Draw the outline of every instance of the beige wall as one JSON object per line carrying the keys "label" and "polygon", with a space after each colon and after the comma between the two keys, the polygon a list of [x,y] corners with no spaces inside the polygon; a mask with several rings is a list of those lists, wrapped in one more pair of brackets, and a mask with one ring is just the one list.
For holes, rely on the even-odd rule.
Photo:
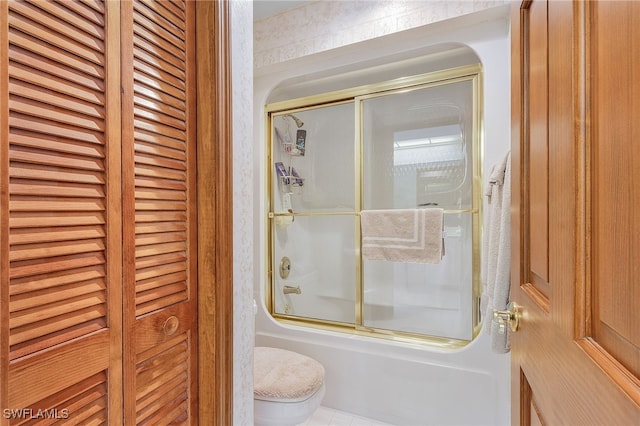
{"label": "beige wall", "polygon": [[240,426],[253,424],[253,350],[254,342],[253,283],[254,266],[252,261],[254,244],[253,215],[253,176],[252,161],[253,109],[252,30],[253,13],[251,0],[235,0],[230,3],[231,9],[232,52],[233,152],[234,185],[233,208],[234,231],[233,236],[233,277],[234,367],[233,424]]}
{"label": "beige wall", "polygon": [[253,34],[254,38],[253,52],[255,69],[369,39],[468,14],[508,3],[508,0],[417,0],[314,0],[283,12],[255,21]]}

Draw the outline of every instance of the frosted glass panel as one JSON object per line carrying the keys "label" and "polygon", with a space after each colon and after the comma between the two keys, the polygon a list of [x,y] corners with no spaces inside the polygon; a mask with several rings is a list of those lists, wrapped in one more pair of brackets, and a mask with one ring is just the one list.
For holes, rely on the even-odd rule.
{"label": "frosted glass panel", "polygon": [[448,209],[469,209],[472,203],[472,160],[473,90],[471,81],[463,81],[396,94],[376,97],[364,100],[362,106],[364,118],[363,136],[364,144],[364,209],[413,208],[423,206],[436,206]]}
{"label": "frosted glass panel", "polygon": [[[294,316],[349,323],[353,324],[355,320],[355,285],[356,280],[355,229],[355,216],[329,215],[325,216],[296,216],[292,223],[274,226],[275,253],[274,260],[274,279],[275,313]],[[290,273],[285,279],[280,274],[280,265],[284,256],[290,260]],[[285,286],[295,289],[300,288],[300,293],[294,292],[285,294]]]}
{"label": "frosted glass panel", "polygon": [[374,261],[363,261],[365,283],[364,298],[364,325],[370,327],[443,337],[467,340],[472,340],[472,245],[472,216],[468,214],[446,214],[445,219],[445,240],[446,254],[440,264],[427,264]]}
{"label": "frosted glass panel", "polygon": [[[273,115],[273,163],[271,172],[274,176],[273,183],[273,192],[275,200],[274,211],[286,211],[290,208],[297,212],[353,211],[355,206],[354,115],[354,103],[350,103],[314,108],[290,114]],[[287,177],[278,176],[276,168],[277,163],[282,165]]]}
{"label": "frosted glass panel", "polygon": [[444,208],[444,256],[439,264],[404,263],[363,259],[363,325],[367,327],[471,341],[474,326],[473,267],[474,215],[478,214],[473,208],[474,98],[473,81],[466,80],[459,82],[440,84],[415,90],[384,94],[362,100],[363,128],[363,174],[364,210],[434,208]]}

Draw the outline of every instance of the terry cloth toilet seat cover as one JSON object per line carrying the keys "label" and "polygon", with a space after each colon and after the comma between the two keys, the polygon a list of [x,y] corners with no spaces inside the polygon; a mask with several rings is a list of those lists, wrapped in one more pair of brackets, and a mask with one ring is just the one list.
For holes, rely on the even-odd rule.
{"label": "terry cloth toilet seat cover", "polygon": [[309,357],[291,351],[268,347],[254,347],[254,399],[273,401],[292,400],[304,400],[312,395],[322,386],[324,378],[324,367],[317,361]]}

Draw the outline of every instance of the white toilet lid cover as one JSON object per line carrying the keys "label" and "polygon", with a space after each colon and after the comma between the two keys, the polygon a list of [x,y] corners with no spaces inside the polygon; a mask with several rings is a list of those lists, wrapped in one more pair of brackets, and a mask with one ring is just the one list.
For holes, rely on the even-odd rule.
{"label": "white toilet lid cover", "polygon": [[287,350],[268,347],[254,347],[254,398],[263,400],[276,401],[289,400],[293,399],[298,400],[311,396],[322,386],[324,378],[324,367],[317,361],[309,357]]}

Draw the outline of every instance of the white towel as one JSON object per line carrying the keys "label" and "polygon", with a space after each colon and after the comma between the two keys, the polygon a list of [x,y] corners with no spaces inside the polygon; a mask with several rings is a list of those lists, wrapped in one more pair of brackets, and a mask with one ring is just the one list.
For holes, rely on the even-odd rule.
{"label": "white towel", "polygon": [[398,262],[429,263],[440,263],[443,255],[443,210],[439,208],[426,208],[420,209],[365,210],[361,212],[362,250],[363,260],[382,260]]}
{"label": "white towel", "polygon": [[509,152],[501,162],[493,166],[485,193],[489,204],[486,229],[483,246],[484,263],[481,273],[481,278],[483,285],[482,310],[486,313],[485,322],[485,328],[491,336],[492,351],[499,353],[505,353],[510,351],[509,326],[506,327],[504,334],[498,332],[498,325],[493,319],[493,309],[505,310],[509,300],[511,251],[510,246],[510,205],[511,201],[510,186],[510,154]]}

